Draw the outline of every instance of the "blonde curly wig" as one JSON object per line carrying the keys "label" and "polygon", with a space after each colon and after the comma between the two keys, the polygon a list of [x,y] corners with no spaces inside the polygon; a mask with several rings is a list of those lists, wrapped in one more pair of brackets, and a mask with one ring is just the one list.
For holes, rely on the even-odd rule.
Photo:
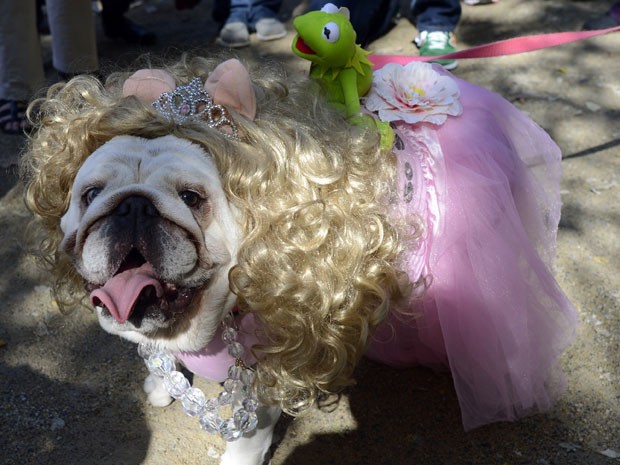
{"label": "blonde curly wig", "polygon": [[[255,313],[261,325],[260,344],[253,348],[259,362],[258,373],[264,396],[280,403],[284,410],[293,414],[312,404],[320,393],[337,391],[352,383],[353,369],[363,353],[369,335],[386,316],[392,301],[402,298],[412,285],[396,265],[405,240],[387,212],[395,175],[395,156],[380,150],[378,131],[350,126],[341,114],[327,105],[318,85],[309,79],[287,74],[280,66],[247,67],[254,78],[258,112],[254,122],[233,113],[242,140],[235,141],[197,121],[177,126],[134,97],[121,98],[121,87],[128,74],[111,75],[104,86],[92,77],[77,77],[64,85],[55,85],[39,103],[41,116],[22,166],[28,181],[26,204],[35,213],[39,230],[45,233],[38,250],[54,270],[56,296],[64,308],[76,304],[84,294],[81,281],[65,254],[58,250],[61,234],[59,222],[68,207],[72,183],[80,166],[92,152],[115,136],[125,135],[153,138],[171,134],[198,144],[212,154],[220,173],[228,200],[241,212],[244,235],[236,266],[230,271],[230,285],[242,310]],[[198,75],[204,79],[220,60],[184,57],[168,69],[182,85]]]}

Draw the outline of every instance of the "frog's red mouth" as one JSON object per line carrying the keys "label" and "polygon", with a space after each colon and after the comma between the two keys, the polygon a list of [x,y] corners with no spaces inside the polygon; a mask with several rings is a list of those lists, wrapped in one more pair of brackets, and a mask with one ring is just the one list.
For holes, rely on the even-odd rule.
{"label": "frog's red mouth", "polygon": [[295,44],[295,48],[301,53],[307,55],[316,55],[316,52],[305,43],[302,37],[298,35]]}

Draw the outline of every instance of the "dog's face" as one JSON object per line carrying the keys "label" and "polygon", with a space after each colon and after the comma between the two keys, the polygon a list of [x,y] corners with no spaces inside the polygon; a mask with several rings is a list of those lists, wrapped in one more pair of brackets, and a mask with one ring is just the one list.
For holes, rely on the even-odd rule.
{"label": "dog's face", "polygon": [[129,136],[120,136],[109,141],[91,154],[77,173],[68,210],[60,222],[64,237],[61,246],[70,255],[90,294],[90,300],[98,310],[99,322],[105,330],[136,342],[154,340],[172,350],[193,351],[201,349],[210,341],[222,317],[234,304],[234,297],[229,291],[228,272],[235,263],[240,236],[238,222],[223,192],[215,164],[210,156],[200,147],[172,135],[150,140]]}

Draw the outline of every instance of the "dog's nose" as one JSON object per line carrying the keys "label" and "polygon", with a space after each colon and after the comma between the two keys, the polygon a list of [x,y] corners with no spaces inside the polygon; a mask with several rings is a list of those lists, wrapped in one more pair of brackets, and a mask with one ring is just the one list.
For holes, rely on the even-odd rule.
{"label": "dog's nose", "polygon": [[153,218],[159,216],[159,212],[150,200],[142,196],[129,196],[122,201],[115,209],[114,214],[121,217],[140,217]]}

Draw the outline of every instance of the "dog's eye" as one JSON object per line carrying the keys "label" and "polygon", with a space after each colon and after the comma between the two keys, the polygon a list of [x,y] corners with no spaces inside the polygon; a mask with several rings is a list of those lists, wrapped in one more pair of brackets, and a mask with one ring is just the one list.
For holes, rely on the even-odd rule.
{"label": "dog's eye", "polygon": [[189,190],[184,190],[179,193],[179,195],[182,200],[187,206],[191,208],[195,208],[199,206],[202,200],[201,196],[197,193],[193,191]]}
{"label": "dog's eye", "polygon": [[89,206],[96,197],[101,193],[102,189],[101,187],[92,187],[86,191],[83,195],[82,197],[84,202],[86,206]]}

